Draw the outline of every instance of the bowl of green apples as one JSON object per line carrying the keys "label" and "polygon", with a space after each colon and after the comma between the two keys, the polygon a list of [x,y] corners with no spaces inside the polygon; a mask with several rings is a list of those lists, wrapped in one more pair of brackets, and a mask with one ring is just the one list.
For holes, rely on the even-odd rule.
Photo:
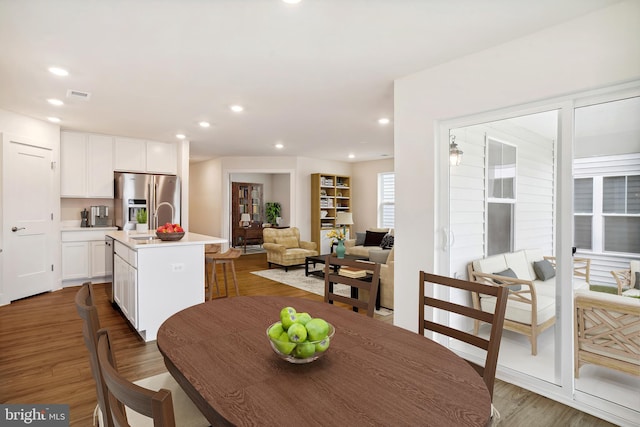
{"label": "bowl of green apples", "polygon": [[312,362],[326,354],[335,333],[335,327],[321,318],[313,318],[307,313],[299,313],[292,307],[284,307],[280,313],[280,320],[270,325],[266,331],[267,337],[274,352],[282,359],[295,364],[303,364]]}

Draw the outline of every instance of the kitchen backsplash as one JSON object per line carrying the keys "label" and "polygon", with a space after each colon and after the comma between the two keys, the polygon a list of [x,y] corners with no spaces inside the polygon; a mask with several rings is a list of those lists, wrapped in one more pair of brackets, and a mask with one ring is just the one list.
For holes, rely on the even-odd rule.
{"label": "kitchen backsplash", "polygon": [[96,205],[106,205],[109,209],[110,225],[113,225],[113,213],[114,203],[113,199],[105,199],[97,198],[99,199],[85,198],[61,198],[61,208],[60,217],[61,221],[77,221],[80,225],[81,216],[80,212],[84,209],[90,210],[90,207]]}

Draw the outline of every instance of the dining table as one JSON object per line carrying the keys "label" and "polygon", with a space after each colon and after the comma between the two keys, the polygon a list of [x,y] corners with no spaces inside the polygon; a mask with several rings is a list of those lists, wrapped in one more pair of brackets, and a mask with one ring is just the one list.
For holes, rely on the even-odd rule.
{"label": "dining table", "polygon": [[[212,425],[317,426],[368,425],[391,426],[486,426],[491,419],[491,397],[483,380],[465,360],[438,343],[422,335],[338,306],[310,299],[274,296],[241,296],[213,300],[184,309],[167,319],[158,330],[157,343],[168,370]],[[333,325],[336,331],[324,356],[308,364],[294,364],[280,358],[272,349],[266,332],[269,326],[279,320],[280,309],[291,306],[298,312],[306,312]]]}

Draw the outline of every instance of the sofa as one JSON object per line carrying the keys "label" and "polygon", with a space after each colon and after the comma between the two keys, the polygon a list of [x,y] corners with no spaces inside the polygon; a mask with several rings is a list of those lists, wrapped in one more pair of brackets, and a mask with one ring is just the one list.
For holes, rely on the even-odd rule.
{"label": "sofa", "polygon": [[263,247],[267,254],[267,260],[269,269],[274,264],[285,267],[286,272],[289,266],[299,265],[303,265],[307,256],[318,256],[317,244],[315,242],[301,241],[299,229],[295,227],[280,229],[267,227],[263,229]]}
{"label": "sofa", "polygon": [[575,369],[574,375],[578,379],[580,368],[586,364],[594,364],[621,371],[633,375],[640,376],[640,298],[629,297],[585,290],[581,290],[575,293],[575,343],[574,347]]}
{"label": "sofa", "polygon": [[[555,324],[556,299],[555,257],[544,256],[541,249],[530,249],[491,256],[471,262],[468,266],[469,280],[492,285],[506,286],[510,289],[504,323],[504,329],[523,334],[530,338],[532,356],[537,354],[537,336]],[[574,258],[574,289],[588,288],[587,278],[589,277],[590,259]],[[495,297],[472,293],[473,307],[488,312],[493,312],[496,301]],[[480,320],[474,320],[474,334],[478,334]]]}
{"label": "sofa", "polygon": [[[356,239],[349,239],[344,241],[345,249],[345,254],[348,255],[361,256],[369,258],[369,252],[374,249],[377,250],[382,249],[380,245],[384,237],[388,234],[392,236],[394,234],[387,228],[372,228],[363,233],[356,233]],[[391,249],[383,249],[388,254]]]}
{"label": "sofa", "polygon": [[[393,310],[394,304],[394,249],[392,248],[389,250],[382,250],[380,249],[371,251],[369,261],[380,264],[380,283],[379,287],[380,299],[380,306],[389,309]],[[368,301],[368,291],[363,290],[359,292],[359,300]]]}

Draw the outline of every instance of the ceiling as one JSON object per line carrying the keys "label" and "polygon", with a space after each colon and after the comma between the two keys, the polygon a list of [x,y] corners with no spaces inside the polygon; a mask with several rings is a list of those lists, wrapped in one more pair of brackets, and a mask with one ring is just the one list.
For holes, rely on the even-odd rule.
{"label": "ceiling", "polygon": [[[0,0],[0,108],[44,120],[51,116],[61,118],[61,128],[172,142],[180,132],[191,142],[192,161],[229,156],[298,156],[347,161],[365,161],[393,156],[393,80],[400,77],[517,38],[618,2],[613,0],[306,0],[292,6],[279,0]],[[89,100],[66,97],[68,89],[91,93]],[[69,76],[57,77],[46,70],[51,66],[67,68]],[[65,106],[53,107],[46,102],[50,97],[65,101]],[[229,105],[240,104],[246,109],[241,113],[230,112]],[[382,116],[392,119],[388,126],[377,123]],[[197,124],[204,120],[212,124],[206,130]],[[278,141],[285,146],[280,150],[273,148]]]}

